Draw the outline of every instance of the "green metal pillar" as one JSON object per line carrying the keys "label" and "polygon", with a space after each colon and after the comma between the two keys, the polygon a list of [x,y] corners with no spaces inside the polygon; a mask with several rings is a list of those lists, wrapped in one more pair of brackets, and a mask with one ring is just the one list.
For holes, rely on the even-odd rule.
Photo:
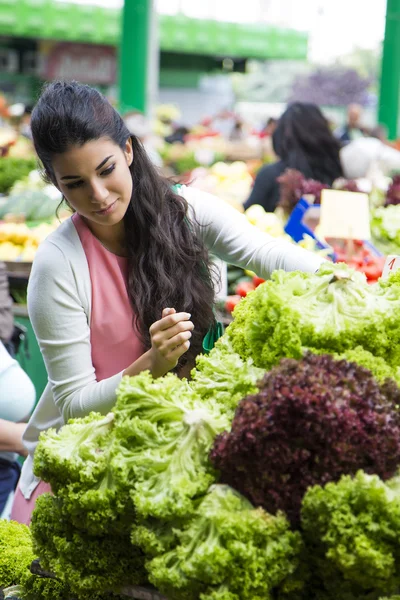
{"label": "green metal pillar", "polygon": [[148,107],[149,88],[153,75],[152,71],[155,67],[153,56],[155,49],[153,0],[125,0],[122,15],[122,34],[120,46],[119,67],[119,84],[120,88],[119,103],[119,109],[121,114],[134,109],[146,114]]}
{"label": "green metal pillar", "polygon": [[383,48],[382,67],[380,90],[378,122],[387,126],[388,130],[389,139],[394,140],[397,136],[398,115],[399,111],[400,91],[400,0],[387,0],[385,36]]}

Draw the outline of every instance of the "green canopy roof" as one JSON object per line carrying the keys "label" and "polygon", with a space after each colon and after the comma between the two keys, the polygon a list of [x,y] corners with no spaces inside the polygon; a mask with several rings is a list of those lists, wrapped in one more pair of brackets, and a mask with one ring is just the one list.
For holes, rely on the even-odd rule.
{"label": "green canopy roof", "polygon": [[[241,24],[188,18],[182,15],[159,15],[159,28],[160,46],[162,51],[192,54],[268,59],[273,58],[306,59],[308,38],[306,33],[269,26],[265,24]],[[52,0],[0,0],[0,35],[114,45],[118,45],[121,32],[121,10],[103,8],[98,6],[59,2]]]}

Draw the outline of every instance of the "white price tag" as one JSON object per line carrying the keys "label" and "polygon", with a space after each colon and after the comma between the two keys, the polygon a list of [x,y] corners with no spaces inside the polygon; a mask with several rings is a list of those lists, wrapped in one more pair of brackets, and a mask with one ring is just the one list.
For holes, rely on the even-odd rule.
{"label": "white price tag", "polygon": [[400,267],[400,256],[396,255],[389,255],[386,259],[384,267],[382,274],[382,279],[387,279],[391,273],[393,273],[399,269]]}
{"label": "white price tag", "polygon": [[328,189],[321,192],[321,207],[319,231],[319,235],[326,239],[327,238],[369,240],[371,236],[370,229],[370,219],[369,200],[368,195],[364,193],[341,191]]}

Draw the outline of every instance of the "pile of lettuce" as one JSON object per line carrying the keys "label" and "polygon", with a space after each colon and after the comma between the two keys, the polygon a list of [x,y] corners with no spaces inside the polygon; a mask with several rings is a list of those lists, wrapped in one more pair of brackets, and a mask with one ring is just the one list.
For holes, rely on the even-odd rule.
{"label": "pile of lettuce", "polygon": [[[122,380],[112,414],[94,414],[71,421],[60,430],[42,433],[34,458],[35,474],[51,485],[52,493],[39,497],[30,530],[20,530],[27,538],[23,575],[14,567],[15,545],[9,543],[7,557],[0,565],[0,587],[20,585],[22,599],[97,600],[122,598],[127,586],[154,587],[171,600],[394,600],[400,593],[400,473],[400,272],[384,282],[368,286],[364,276],[343,265],[324,264],[316,274],[278,272],[244,299],[235,310],[233,323],[208,355],[198,357],[189,381],[170,374],[156,380],[147,372]],[[32,557],[57,578],[46,584],[25,574]]]}
{"label": "pile of lettuce", "polygon": [[298,524],[302,499],[308,487],[337,480],[344,474],[354,474],[360,469],[386,480],[395,474],[400,463],[400,389],[392,379],[380,385],[368,370],[354,363],[335,359],[329,355],[314,355],[310,353],[300,360],[285,359],[263,378],[258,392],[242,400],[237,410],[230,430],[218,435],[211,453],[212,463],[219,472],[220,480],[234,487],[255,504],[272,513],[280,510],[286,513],[294,525]]}
{"label": "pile of lettuce", "polygon": [[[104,416],[93,412],[86,418],[72,420],[58,432],[51,430],[43,433],[35,453],[34,466],[36,475],[51,484],[53,495],[45,494],[38,499],[31,526],[34,553],[43,567],[67,585],[75,598],[94,597],[108,591],[116,593],[131,585],[155,585],[159,591],[179,600],[249,600],[269,598],[280,587],[301,589],[304,581],[298,574],[299,557],[302,547],[301,534],[290,531],[289,520],[282,514],[270,515],[261,508],[254,509],[250,502],[227,486],[217,486],[218,474],[210,462],[209,453],[217,435],[229,430],[235,407],[243,396],[257,391],[256,382],[264,372],[234,354],[225,339],[210,354],[209,365],[202,356],[193,373],[192,384],[171,374],[154,380],[148,372],[122,380],[114,412]],[[218,385],[210,386],[214,364]]]}
{"label": "pile of lettuce", "polygon": [[388,374],[400,382],[400,278],[395,275],[387,282],[380,281],[372,285],[368,285],[364,275],[351,269],[344,264],[335,265],[327,263],[322,265],[317,274],[278,271],[273,274],[271,280],[261,285],[237,305],[234,312],[234,319],[226,333],[235,351],[245,360],[251,358],[256,366],[268,370],[284,357],[301,359],[307,349],[315,353],[328,353],[348,357],[351,352],[351,359],[370,368],[380,378]]}

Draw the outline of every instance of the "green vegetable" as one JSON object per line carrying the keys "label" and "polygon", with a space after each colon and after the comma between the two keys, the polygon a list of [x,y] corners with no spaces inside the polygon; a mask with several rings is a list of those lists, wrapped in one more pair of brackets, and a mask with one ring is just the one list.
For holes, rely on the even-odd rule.
{"label": "green vegetable", "polygon": [[37,476],[50,484],[54,493],[64,500],[64,509],[68,511],[69,518],[76,527],[94,534],[126,529],[126,523],[131,517],[133,510],[131,503],[127,502],[128,492],[125,488],[125,496],[117,483],[112,466],[115,440],[114,435],[114,415],[111,413],[105,417],[97,413],[91,413],[86,418],[73,419],[58,432],[51,428],[42,434],[34,455],[34,471]]}
{"label": "green vegetable", "polygon": [[383,207],[376,208],[372,214],[371,223],[371,231],[374,243],[384,254],[398,254],[400,250],[400,205],[390,205]]}
{"label": "green vegetable", "polygon": [[32,519],[31,527],[35,554],[39,557],[42,568],[50,571],[69,586],[73,594],[84,595],[99,594],[119,589],[125,585],[137,585],[146,582],[146,577],[143,566],[143,556],[140,550],[131,546],[129,531],[117,534],[91,535],[74,527],[62,500],[49,494],[44,494],[38,498]]}
{"label": "green vegetable", "polygon": [[193,390],[204,400],[212,400],[216,402],[233,418],[234,412],[240,400],[250,394],[256,393],[258,389],[256,383],[264,376],[265,371],[254,366],[252,359],[243,360],[233,349],[230,341],[227,336],[222,336],[208,355],[200,355],[196,361],[196,368],[191,371],[192,379],[190,383]]}
{"label": "green vegetable", "polygon": [[25,159],[13,157],[2,157],[0,160],[0,194],[7,194],[15,183],[16,182],[22,179],[30,173],[36,166],[36,158]]}
{"label": "green vegetable", "polygon": [[389,378],[394,379],[400,385],[400,367],[392,367],[382,358],[378,356],[375,356],[366,350],[359,346],[358,345],[355,349],[348,350],[341,354],[335,356],[335,358],[347,360],[349,362],[353,362],[368,369],[380,383]]}
{"label": "green vegetable", "polygon": [[383,358],[391,368],[397,368],[400,362],[400,287],[397,282],[368,285],[363,274],[356,272],[343,264],[334,265],[326,262],[316,274],[297,272],[288,273],[281,271],[275,272],[270,280],[260,286],[239,303],[234,312],[234,321],[228,328],[226,333],[232,341],[233,348],[243,359],[252,358],[256,366],[269,369],[283,357],[301,358],[307,349],[316,353],[342,353],[360,346],[375,356]]}
{"label": "green vegetable", "polygon": [[315,486],[309,489],[304,497],[302,509],[302,526],[306,543],[309,548],[314,571],[319,573],[327,590],[344,580],[353,587],[353,594],[358,588],[359,597],[363,598],[366,593],[374,594],[374,598],[395,593],[400,589],[400,485],[399,480],[395,478],[384,483],[376,476],[368,475],[361,471],[355,477],[343,476],[338,483],[329,483],[325,487]]}
{"label": "green vegetable", "polygon": [[23,577],[28,571],[30,565],[35,558],[32,548],[32,541],[30,532],[28,527],[17,522],[0,519],[0,589],[20,584]]}
{"label": "green vegetable", "polygon": [[173,549],[150,560],[146,565],[151,583],[168,597],[178,600],[263,600],[272,598],[272,591],[296,572],[302,547],[300,534],[289,531],[288,522],[282,514],[272,516],[259,509],[254,509],[250,503],[236,492],[227,486],[214,485],[203,499],[199,500],[195,516],[175,533],[179,541]]}
{"label": "green vegetable", "polygon": [[12,215],[23,216],[26,221],[41,221],[53,218],[55,216],[57,208],[60,203],[61,197],[48,195],[45,190],[26,190],[21,192],[9,195],[5,204],[0,207],[0,219],[7,215]]}
{"label": "green vegetable", "polygon": [[170,374],[154,380],[147,371],[135,377],[123,379],[118,390],[118,400],[115,408],[116,422],[115,436],[120,440],[121,447],[112,460],[117,472],[121,486],[132,486],[131,495],[137,512],[143,517],[169,518],[186,515],[192,511],[193,498],[204,493],[215,480],[215,473],[208,460],[208,453],[217,434],[229,428],[230,420],[216,403],[204,401],[192,390],[188,382]]}

